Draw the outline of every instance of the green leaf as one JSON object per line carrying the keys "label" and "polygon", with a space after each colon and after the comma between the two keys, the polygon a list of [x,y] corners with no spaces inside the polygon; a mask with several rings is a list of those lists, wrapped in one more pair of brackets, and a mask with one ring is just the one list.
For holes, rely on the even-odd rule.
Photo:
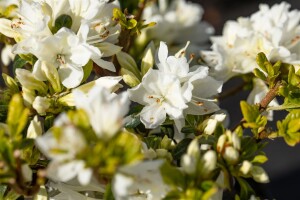
{"label": "green leaf", "polygon": [[172,166],[167,162],[166,162],[160,167],[160,171],[163,179],[165,183],[176,188],[184,188],[185,182],[185,178],[181,170],[180,170],[176,167]]}
{"label": "green leaf", "polygon": [[284,120],[280,121],[277,122],[278,134],[284,138],[287,144],[291,146],[295,146],[296,144],[300,143],[300,111],[298,108],[297,110],[293,110],[288,114]]}
{"label": "green leaf", "polygon": [[161,141],[162,139],[160,137],[156,136],[147,136],[149,137],[145,137],[144,140],[148,148],[151,148],[155,150],[156,149],[160,148]]}
{"label": "green leaf", "polygon": [[193,139],[187,138],[184,139],[178,143],[174,149],[173,148],[172,155],[175,160],[180,160],[182,155],[186,152],[189,145],[192,140]]}
{"label": "green leaf", "polygon": [[90,75],[93,69],[93,62],[94,61],[90,60],[89,61],[84,67],[83,65],[84,76],[82,80],[82,83],[86,81]]}
{"label": "green leaf", "polygon": [[137,25],[137,21],[135,19],[131,19],[127,21],[126,26],[127,29],[132,29],[136,27]]}
{"label": "green leaf", "polygon": [[260,115],[259,108],[258,106],[254,105],[249,105],[246,101],[242,101],[240,102],[241,110],[245,120],[250,123],[252,122],[256,122],[256,120],[259,116]]}
{"label": "green leaf", "polygon": [[263,80],[264,81],[268,80],[267,79],[267,78],[264,73],[260,70],[256,68],[255,68],[253,72],[255,76]]}
{"label": "green leaf", "polygon": [[9,104],[9,109],[7,118],[7,122],[9,129],[10,136],[15,140],[20,140],[22,137],[21,133],[22,131],[25,127],[26,126],[29,113],[29,109],[25,108],[23,104],[23,99],[20,94],[15,94],[12,98]]}
{"label": "green leaf", "polygon": [[13,71],[15,74],[16,69],[24,67],[27,63],[30,63],[24,59],[19,56],[21,55],[16,55],[13,62]]}
{"label": "green leaf", "polygon": [[128,86],[132,88],[133,87],[137,86],[140,82],[140,80],[130,71],[126,69],[122,68],[121,69],[120,74],[122,75],[123,79],[123,80]]}
{"label": "green leaf", "polygon": [[143,77],[146,73],[147,73],[149,69],[153,67],[154,63],[155,47],[153,41],[151,41],[146,48],[144,52],[144,53],[141,64],[141,71]]}
{"label": "green leaf", "polygon": [[4,197],[4,195],[7,189],[7,186],[5,185],[0,185],[0,199],[3,199]]}
{"label": "green leaf", "polygon": [[53,34],[54,34],[60,30],[61,28],[65,27],[70,29],[72,25],[73,22],[71,16],[64,14],[60,15],[55,21],[55,22],[53,30]]}
{"label": "green leaf", "polygon": [[17,93],[19,92],[19,88],[18,85],[14,79],[8,75],[4,73],[2,73],[2,76],[6,86],[7,86],[12,93],[12,94]]}
{"label": "green leaf", "polygon": [[113,194],[112,191],[112,184],[108,184],[106,187],[105,193],[104,196],[104,200],[114,200],[115,199]]}
{"label": "green leaf", "polygon": [[269,61],[268,60],[264,53],[262,52],[261,52],[257,55],[256,60],[256,61],[258,65],[264,72],[268,73],[268,72],[265,66],[265,63]]}
{"label": "green leaf", "polygon": [[240,198],[243,199],[249,199],[252,194],[255,194],[254,190],[252,188],[247,181],[241,178],[237,177],[236,178],[236,179],[238,182],[240,186]]}
{"label": "green leaf", "polygon": [[125,124],[125,128],[135,128],[139,125],[141,124],[140,118],[138,115],[137,117],[133,117],[132,120]]}
{"label": "green leaf", "polygon": [[295,109],[299,109],[300,107],[300,103],[284,103],[284,104],[277,106],[269,107],[268,106],[267,111],[274,110],[286,110]]}
{"label": "green leaf", "polygon": [[265,155],[259,155],[255,156],[253,160],[250,162],[254,163],[258,163],[261,164],[265,163],[268,159]]}
{"label": "green leaf", "polygon": [[132,56],[127,53],[121,51],[116,54],[117,58],[118,61],[121,67],[122,68],[127,70],[133,74],[139,80],[141,80],[141,75],[139,70],[135,61],[132,57]]}

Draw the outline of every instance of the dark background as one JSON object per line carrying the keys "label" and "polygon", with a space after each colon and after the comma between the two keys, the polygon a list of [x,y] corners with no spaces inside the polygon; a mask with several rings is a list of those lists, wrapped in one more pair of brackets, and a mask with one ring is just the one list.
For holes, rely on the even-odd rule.
{"label": "dark background", "polygon": [[[300,200],[300,147],[299,143],[296,147],[290,147],[281,139],[277,139],[272,141],[270,139],[269,143],[265,149],[266,154],[269,159],[264,166],[265,170],[268,172],[271,182],[268,184],[264,184],[258,185],[258,189],[261,189],[260,193],[267,199],[286,200]],[[271,5],[282,2],[278,0],[261,1],[255,0],[193,0],[193,2],[200,3],[204,9],[205,12],[203,18],[214,26],[216,30],[216,34],[218,35],[222,34],[222,30],[224,23],[228,20],[235,20],[240,16],[246,17],[257,11],[260,3]],[[239,94],[233,96],[234,98],[225,99],[221,105],[221,107],[229,110],[231,125],[238,123],[242,116],[239,110],[239,100],[246,99],[249,93],[245,91]],[[289,1],[285,1],[291,4],[291,9],[296,9],[300,10],[300,0],[291,0]],[[237,81],[230,82],[225,84],[224,90],[229,89],[235,85]],[[275,121],[284,117],[283,113],[275,113]],[[232,109],[235,105],[236,109]]]}

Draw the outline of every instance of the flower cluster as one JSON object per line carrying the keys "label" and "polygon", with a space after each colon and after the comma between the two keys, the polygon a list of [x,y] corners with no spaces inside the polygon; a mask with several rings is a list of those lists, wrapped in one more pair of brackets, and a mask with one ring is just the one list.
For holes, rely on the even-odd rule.
{"label": "flower cluster", "polygon": [[[273,6],[261,5],[260,10],[249,17],[227,22],[222,35],[211,37],[212,50],[203,51],[214,28],[201,20],[204,11],[200,5],[183,0],[170,1],[166,0],[121,1],[111,0],[12,0],[0,2],[0,24],[1,60],[9,73],[2,74],[6,87],[0,90],[0,199],[14,199],[31,197],[35,199],[70,199],[74,200],[89,199],[222,199],[223,195],[241,199],[251,199],[258,195],[248,183],[249,179],[264,184],[270,179],[261,165],[268,160],[263,151],[265,140],[283,137],[289,146],[300,144],[300,111],[299,86],[300,79],[299,62],[300,14],[298,10],[289,11],[290,6],[284,2]],[[240,74],[245,84],[239,89],[252,89],[247,100],[239,102],[243,118],[231,130],[228,113],[220,103],[226,96],[227,91],[222,91],[223,83]],[[271,130],[267,121],[273,119],[273,110],[285,110],[289,112],[284,120],[277,122],[277,130]],[[284,103],[278,106],[276,96],[281,96]],[[202,59],[196,59],[200,50]],[[238,110],[239,106],[234,106],[232,110]]]}

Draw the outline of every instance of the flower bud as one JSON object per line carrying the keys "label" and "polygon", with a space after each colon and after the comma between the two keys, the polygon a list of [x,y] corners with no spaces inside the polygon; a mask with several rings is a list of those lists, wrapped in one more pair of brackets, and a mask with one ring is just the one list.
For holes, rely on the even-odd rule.
{"label": "flower bud", "polygon": [[16,69],[16,77],[21,84],[23,88],[24,87],[25,87],[30,90],[35,90],[39,92],[41,94],[47,94],[47,89],[48,89],[45,83],[41,81],[40,81],[35,78],[34,77],[30,71],[23,69]]}
{"label": "flower bud", "polygon": [[265,183],[269,182],[269,178],[265,171],[262,167],[257,166],[253,166],[251,169],[251,175],[252,175],[254,180],[260,183]]}
{"label": "flower bud", "polygon": [[46,112],[49,108],[51,106],[50,99],[49,99],[45,97],[43,97],[37,96],[34,101],[32,105],[34,109],[38,112],[38,114],[42,115],[46,115]]}
{"label": "flower bud", "polygon": [[189,155],[186,154],[182,156],[181,161],[181,166],[185,173],[186,172],[187,174],[191,174],[195,173],[196,169],[196,162],[195,158]]}
{"label": "flower bud", "polygon": [[204,174],[209,173],[215,169],[217,161],[217,156],[215,151],[211,150],[208,151],[203,155],[202,160],[204,161],[204,165],[203,167],[206,173]]}
{"label": "flower bud", "polygon": [[41,124],[38,120],[38,118],[36,115],[33,120],[31,122],[28,128],[27,133],[27,138],[31,138],[34,139],[39,136],[42,135],[42,129]]}
{"label": "flower bud", "polygon": [[252,167],[252,163],[247,160],[245,160],[244,162],[243,160],[242,167],[241,165],[240,171],[245,175],[249,173]]}
{"label": "flower bud", "polygon": [[225,151],[223,156],[228,163],[234,164],[238,161],[239,157],[239,152],[234,148],[230,146],[228,147],[227,148],[226,146]]}
{"label": "flower bud", "polygon": [[220,154],[222,152],[226,142],[227,136],[225,134],[221,135],[218,139],[217,146],[217,150]]}
{"label": "flower bud", "polygon": [[232,134],[232,139],[231,137],[232,141],[233,147],[238,150],[240,150],[241,146],[241,144],[239,136],[234,132]]}

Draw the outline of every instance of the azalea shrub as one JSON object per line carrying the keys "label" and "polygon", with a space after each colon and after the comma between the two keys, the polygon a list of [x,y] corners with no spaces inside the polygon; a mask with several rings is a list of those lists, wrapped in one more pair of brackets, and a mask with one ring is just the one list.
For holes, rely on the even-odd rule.
{"label": "azalea shrub", "polygon": [[[284,2],[270,6],[261,4],[259,10],[248,17],[243,17],[225,23],[222,35],[214,36],[214,29],[209,23],[202,21],[203,10],[200,5],[184,0],[131,0],[1,0],[0,5],[0,40],[2,44],[1,59],[4,66],[2,76],[6,86],[0,92],[0,199],[26,199],[31,198],[39,200],[79,199],[146,199],[151,200],[166,199],[201,199],[205,200],[228,199],[259,199],[260,194],[255,191],[253,183],[267,183],[270,179],[262,166],[268,159],[263,150],[267,143],[282,137],[289,146],[296,146],[300,140],[300,10],[291,10],[289,3]],[[222,100],[241,90],[250,90],[248,98],[233,106],[233,110],[240,109],[243,116],[238,124],[230,124],[228,112],[220,107]],[[243,85],[228,91],[222,89],[224,83],[237,78],[243,80]],[[285,110],[285,116],[272,127],[270,122],[279,110]]]}

